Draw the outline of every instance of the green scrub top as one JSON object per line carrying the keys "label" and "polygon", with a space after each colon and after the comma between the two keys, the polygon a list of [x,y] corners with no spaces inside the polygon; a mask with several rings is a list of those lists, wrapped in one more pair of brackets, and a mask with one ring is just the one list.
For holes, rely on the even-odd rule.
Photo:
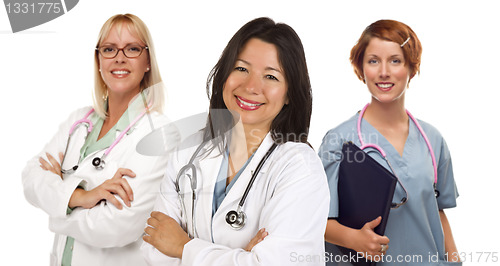
{"label": "green scrub top", "polygon": [[[128,108],[123,114],[115,125],[101,139],[97,140],[102,128],[104,120],[98,116],[94,111],[90,117],[90,119],[94,125],[92,130],[87,137],[85,142],[80,151],[80,161],[96,151],[107,149],[115,140],[118,135],[129,126],[131,120],[135,119],[144,109],[143,98],[139,96],[130,104]],[[71,266],[73,246],[74,246],[74,238],[68,236],[63,254],[61,266]],[[67,215],[71,214],[72,209],[68,208]],[[128,134],[130,134],[132,130],[130,128]]]}

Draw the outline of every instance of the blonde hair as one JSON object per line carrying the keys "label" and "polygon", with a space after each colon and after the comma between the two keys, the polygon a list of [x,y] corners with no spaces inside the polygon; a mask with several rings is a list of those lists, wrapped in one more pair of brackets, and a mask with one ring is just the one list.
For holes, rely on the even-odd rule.
{"label": "blonde hair", "polygon": [[[156,59],[154,45],[149,31],[143,20],[132,14],[117,14],[108,19],[101,28],[96,47],[99,47],[108,35],[113,26],[117,25],[119,33],[122,25],[126,25],[128,30],[142,41],[149,48],[144,52],[147,52],[149,56],[150,70],[146,72],[140,85],[142,90],[149,88],[149,93],[146,94],[146,101],[151,104],[150,111],[156,111],[162,113],[164,102],[164,89],[161,77],[159,71]],[[107,90],[106,85],[99,71],[99,53],[96,49],[94,64],[95,69],[94,74],[95,78],[94,93],[93,98],[95,112],[103,119],[108,115],[105,107],[105,98],[107,94]]]}

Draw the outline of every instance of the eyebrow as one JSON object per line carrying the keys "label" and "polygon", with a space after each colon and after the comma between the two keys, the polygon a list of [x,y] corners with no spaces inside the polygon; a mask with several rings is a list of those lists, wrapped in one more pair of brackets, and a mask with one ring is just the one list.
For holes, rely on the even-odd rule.
{"label": "eyebrow", "polygon": [[[124,47],[132,44],[132,45],[147,46],[145,45],[141,45],[140,43],[136,42],[132,42],[125,44],[125,46]],[[112,45],[117,46],[117,43],[111,42],[104,42],[100,45]]]}
{"label": "eyebrow", "polygon": [[[278,69],[277,69],[269,66],[264,69],[266,70],[270,70],[275,71],[281,74],[283,73]],[[247,61],[246,61],[242,59],[238,59],[235,61],[240,61],[248,65],[253,65]]]}
{"label": "eyebrow", "polygon": [[[403,56],[404,58],[404,54],[394,54],[388,57],[390,58],[394,57]],[[375,54],[368,54],[365,56],[370,56],[379,58],[379,56]]]}

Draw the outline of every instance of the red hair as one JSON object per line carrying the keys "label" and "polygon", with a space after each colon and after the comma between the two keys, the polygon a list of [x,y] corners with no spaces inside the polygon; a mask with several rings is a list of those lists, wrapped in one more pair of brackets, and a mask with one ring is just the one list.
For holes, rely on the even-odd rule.
{"label": "red hair", "polygon": [[379,38],[383,40],[394,42],[402,45],[403,54],[405,59],[405,65],[409,65],[410,75],[410,80],[418,73],[420,73],[420,67],[422,48],[420,41],[414,31],[407,25],[401,22],[393,20],[379,20],[368,26],[363,32],[355,46],[351,50],[350,61],[358,78],[364,82],[363,65],[364,53],[369,43],[372,38]]}

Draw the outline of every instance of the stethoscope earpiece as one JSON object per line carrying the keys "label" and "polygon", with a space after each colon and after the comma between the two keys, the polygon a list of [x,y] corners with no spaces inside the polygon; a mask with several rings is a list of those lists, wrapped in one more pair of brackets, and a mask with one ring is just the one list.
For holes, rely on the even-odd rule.
{"label": "stethoscope earpiece", "polygon": [[98,157],[96,157],[92,160],[92,164],[96,169],[101,170],[103,169],[105,165],[105,161],[102,159]]}
{"label": "stethoscope earpiece", "polygon": [[391,209],[396,209],[400,207],[406,203],[407,201],[407,197],[404,197],[402,198],[400,203],[391,203]]}
{"label": "stethoscope earpiece", "polygon": [[233,211],[229,211],[226,216],[226,222],[234,229],[238,230],[244,227],[246,219],[246,214],[242,211],[236,212],[238,211],[231,210]]}
{"label": "stethoscope earpiece", "polygon": [[437,199],[440,195],[439,189],[438,191],[437,188],[437,184],[435,183],[433,187],[434,187],[435,196]]}

